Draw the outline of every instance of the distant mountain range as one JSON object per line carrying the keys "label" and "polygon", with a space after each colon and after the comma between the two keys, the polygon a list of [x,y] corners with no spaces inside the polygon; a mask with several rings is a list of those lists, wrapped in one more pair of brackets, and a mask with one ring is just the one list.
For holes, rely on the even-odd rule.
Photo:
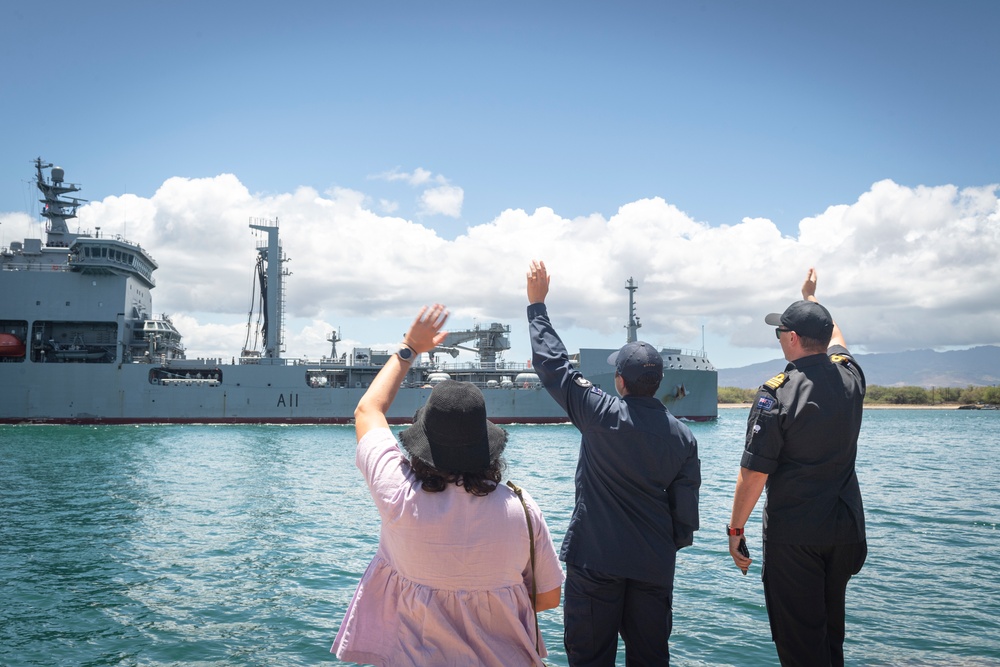
{"label": "distant mountain range", "polygon": [[[918,350],[896,353],[860,354],[856,357],[866,376],[867,384],[885,386],[953,387],[986,386],[1000,384],[1000,346],[981,346],[965,350],[941,352],[930,350]],[[756,388],[770,378],[784,370],[786,363],[782,358],[738,368],[718,369],[718,386],[723,387]]]}

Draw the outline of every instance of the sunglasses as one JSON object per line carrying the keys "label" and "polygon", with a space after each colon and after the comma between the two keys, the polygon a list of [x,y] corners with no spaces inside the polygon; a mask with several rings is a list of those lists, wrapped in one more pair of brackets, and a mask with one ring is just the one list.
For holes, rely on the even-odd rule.
{"label": "sunglasses", "polygon": [[777,327],[775,331],[776,338],[780,340],[782,331],[783,332],[789,332],[794,330]]}

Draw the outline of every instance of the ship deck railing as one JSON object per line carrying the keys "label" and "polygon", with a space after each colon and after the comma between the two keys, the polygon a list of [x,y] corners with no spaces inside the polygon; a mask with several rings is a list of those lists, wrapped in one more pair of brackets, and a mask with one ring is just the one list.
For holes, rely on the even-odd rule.
{"label": "ship deck railing", "polygon": [[707,362],[707,355],[705,350],[686,349],[678,348],[660,348],[661,355],[668,356],[684,356],[701,358]]}
{"label": "ship deck railing", "polygon": [[7,271],[28,271],[51,272],[68,272],[72,270],[69,265],[61,263],[54,264],[50,263],[28,262],[21,263],[19,262],[3,262],[1,269]]}
{"label": "ship deck railing", "polygon": [[472,361],[466,362],[444,363],[433,364],[433,366],[443,372],[461,371],[512,372],[518,372],[531,371],[531,364],[522,362],[513,362],[501,361],[490,363],[484,363]]}

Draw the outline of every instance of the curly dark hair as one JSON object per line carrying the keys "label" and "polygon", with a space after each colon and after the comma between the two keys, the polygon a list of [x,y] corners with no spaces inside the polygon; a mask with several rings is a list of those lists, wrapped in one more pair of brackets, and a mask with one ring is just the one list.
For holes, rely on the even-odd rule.
{"label": "curly dark hair", "polygon": [[494,491],[501,481],[503,473],[506,469],[506,462],[502,456],[493,461],[489,467],[481,471],[472,473],[458,473],[441,471],[429,465],[414,455],[410,461],[411,467],[423,490],[432,493],[444,491],[450,483],[464,488],[467,492],[476,496],[485,496]]}

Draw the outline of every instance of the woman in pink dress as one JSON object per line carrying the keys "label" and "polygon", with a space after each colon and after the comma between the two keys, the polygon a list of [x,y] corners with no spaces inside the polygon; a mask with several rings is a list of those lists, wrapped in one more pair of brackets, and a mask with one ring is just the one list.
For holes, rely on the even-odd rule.
{"label": "woman in pink dress", "polygon": [[[342,660],[376,665],[497,666],[540,665],[547,651],[536,630],[534,613],[559,606],[563,574],[547,527],[537,504],[524,492],[525,505],[501,480],[507,432],[487,420],[483,394],[474,384],[447,380],[437,385],[409,428],[399,434],[408,456],[401,451],[384,416],[415,358],[443,342],[448,312],[440,304],[420,310],[399,351],[388,360],[354,410],[358,443],[356,462],[365,478],[382,520],[378,549],[359,584],[331,650]],[[530,564],[531,547],[525,509],[533,522],[534,568]],[[532,587],[538,591],[532,606]]]}

